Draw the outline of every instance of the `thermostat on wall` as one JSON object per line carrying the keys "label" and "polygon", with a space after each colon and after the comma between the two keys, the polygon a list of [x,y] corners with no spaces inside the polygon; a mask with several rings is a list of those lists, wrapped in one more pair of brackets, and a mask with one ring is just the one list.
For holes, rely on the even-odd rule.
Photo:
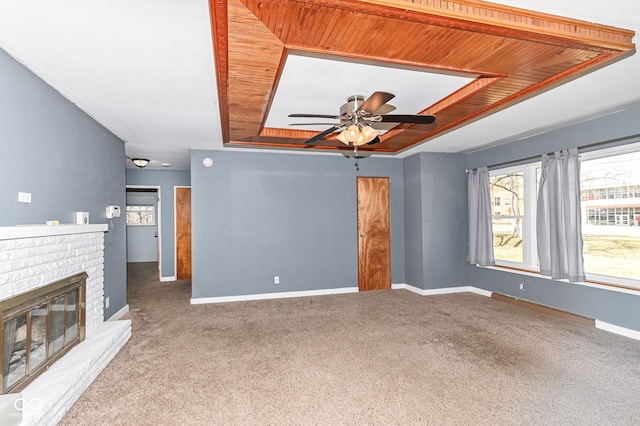
{"label": "thermostat on wall", "polygon": [[106,208],[106,217],[109,219],[116,218],[120,217],[120,207],[116,205],[111,205],[107,207]]}
{"label": "thermostat on wall", "polygon": [[89,224],[89,212],[76,212],[76,224],[81,225]]}

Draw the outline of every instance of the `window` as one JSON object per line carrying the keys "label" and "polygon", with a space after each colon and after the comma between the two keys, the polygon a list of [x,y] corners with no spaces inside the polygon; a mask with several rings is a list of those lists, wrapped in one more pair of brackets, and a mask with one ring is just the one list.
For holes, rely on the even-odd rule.
{"label": "window", "polygon": [[[640,288],[640,166],[640,146],[636,144],[616,148],[581,154],[581,199],[584,267],[588,280],[618,284]],[[540,175],[540,162],[491,171],[491,196],[494,201],[493,219],[494,252],[497,265],[516,267],[535,271],[539,270],[536,248],[535,229],[535,220],[537,193]]]}
{"label": "window", "polygon": [[581,170],[581,194],[583,214],[583,233],[585,270],[589,279],[605,281],[607,276],[640,280],[640,206],[640,195],[637,190],[640,183],[640,152],[617,152],[609,150],[608,152],[591,153],[582,155]]}
{"label": "window", "polygon": [[155,225],[155,206],[133,205],[127,205],[126,210],[126,221],[128,226],[151,225]]}
{"label": "window", "polygon": [[535,185],[536,164],[492,171],[490,179],[490,185],[491,195],[494,200],[500,200],[503,204],[494,206],[493,219],[494,254],[497,264],[529,268],[536,268],[537,260],[531,265],[532,246],[531,221],[533,216],[530,211],[528,199],[535,196],[535,188],[532,190],[530,181],[533,177]]}

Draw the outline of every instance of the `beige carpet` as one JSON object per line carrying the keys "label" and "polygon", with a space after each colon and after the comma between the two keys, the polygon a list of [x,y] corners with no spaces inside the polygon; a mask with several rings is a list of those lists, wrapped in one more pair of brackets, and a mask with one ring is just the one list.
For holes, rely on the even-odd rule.
{"label": "beige carpet", "polygon": [[130,265],[129,282],[130,316],[133,322],[133,337],[62,421],[61,425],[334,425],[338,424],[359,425],[425,424],[438,425],[591,424],[640,425],[640,342],[473,294],[460,294],[424,297],[404,290],[206,305],[189,305],[190,282],[159,283],[153,279],[153,264]]}

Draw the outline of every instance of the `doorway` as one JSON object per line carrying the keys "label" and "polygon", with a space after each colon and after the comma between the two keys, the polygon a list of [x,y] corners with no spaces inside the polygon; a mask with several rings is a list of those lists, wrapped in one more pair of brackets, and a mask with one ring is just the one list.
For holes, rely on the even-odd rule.
{"label": "doorway", "polygon": [[357,211],[358,233],[358,283],[360,291],[387,289],[391,289],[391,259],[390,224],[389,177],[357,177]]}
{"label": "doorway", "polygon": [[126,214],[127,263],[145,263],[152,262],[157,264],[157,276],[160,277],[161,265],[161,212],[160,186],[148,186],[126,185]]}

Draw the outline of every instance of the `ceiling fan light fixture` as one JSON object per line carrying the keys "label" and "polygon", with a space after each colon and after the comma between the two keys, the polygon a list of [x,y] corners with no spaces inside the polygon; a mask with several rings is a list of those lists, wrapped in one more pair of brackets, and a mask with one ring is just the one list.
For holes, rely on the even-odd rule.
{"label": "ceiling fan light fixture", "polygon": [[337,137],[338,140],[347,145],[355,143],[360,135],[360,130],[357,125],[353,124],[341,132]]}
{"label": "ceiling fan light fixture", "polygon": [[374,139],[378,136],[378,131],[372,127],[370,126],[364,126],[361,130],[361,132],[365,139],[365,143],[371,142]]}
{"label": "ceiling fan light fixture", "polygon": [[359,134],[358,138],[354,141],[353,140],[352,145],[356,146],[360,146],[366,144],[367,142],[365,137],[363,133],[359,133]]}
{"label": "ceiling fan light fixture", "polygon": [[142,158],[132,158],[132,160],[133,164],[139,168],[143,168],[147,166],[149,164],[150,160]]}
{"label": "ceiling fan light fixture", "polygon": [[358,138],[360,134],[360,130],[357,125],[351,125],[345,130],[347,138],[347,140],[351,142],[355,142]]}
{"label": "ceiling fan light fixture", "polygon": [[367,143],[373,140],[378,136],[378,132],[370,126],[364,126],[353,124],[339,134],[337,137],[338,140],[347,145],[359,146]]}
{"label": "ceiling fan light fixture", "polygon": [[336,136],[336,137],[338,140],[346,145],[350,144],[346,137],[346,131],[343,131]]}

